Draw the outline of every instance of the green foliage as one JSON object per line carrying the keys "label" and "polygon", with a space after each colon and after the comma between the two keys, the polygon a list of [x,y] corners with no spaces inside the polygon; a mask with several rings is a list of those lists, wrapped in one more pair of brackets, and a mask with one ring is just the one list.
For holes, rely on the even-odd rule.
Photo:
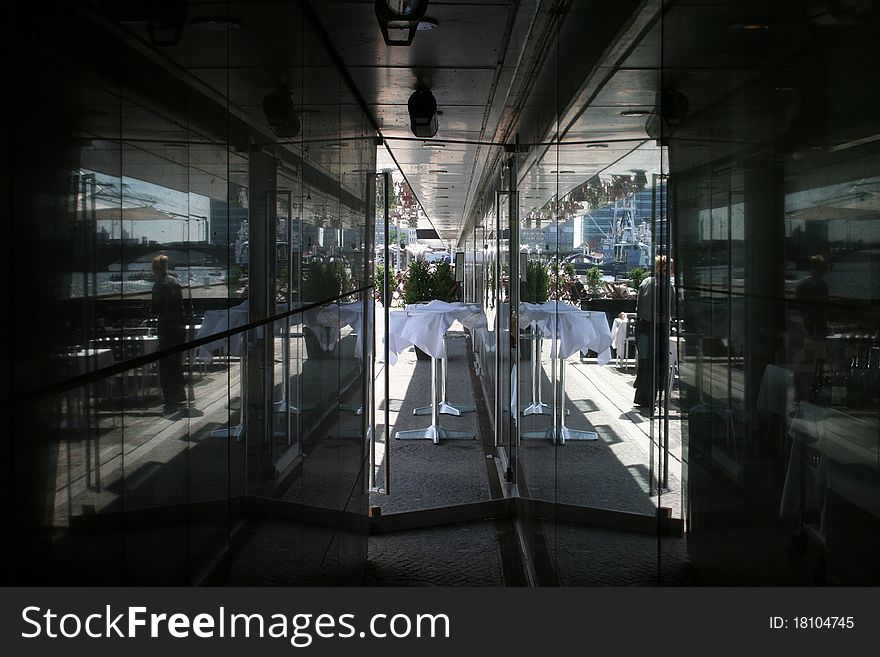
{"label": "green foliage", "polygon": [[350,288],[350,277],[342,262],[331,262],[327,263],[315,260],[308,265],[308,275],[304,276],[303,293],[303,302],[311,303],[327,299],[334,299]]}
{"label": "green foliage", "polygon": [[526,264],[525,279],[525,291],[523,301],[531,303],[543,303],[547,301],[549,297],[550,283],[550,273],[546,264],[539,260],[528,260]]}
{"label": "green foliage", "polygon": [[433,289],[432,277],[427,263],[421,259],[415,259],[410,262],[405,280],[403,294],[405,305],[414,304],[431,300]]}
{"label": "green foliage", "polygon": [[637,266],[632,269],[628,272],[629,282],[629,286],[637,289],[645,278],[647,277],[648,273],[644,268]]}
{"label": "green foliage", "polygon": [[236,264],[230,264],[229,266],[227,279],[230,286],[238,286],[244,277],[244,272],[242,268]]}
{"label": "green foliage", "polygon": [[452,297],[455,284],[454,272],[450,263],[446,262],[441,262],[432,267],[422,259],[411,260],[405,279],[403,293],[404,303],[408,305],[437,299],[446,301]]}
{"label": "green foliage", "polygon": [[431,294],[432,298],[447,301],[451,299],[455,285],[455,279],[451,264],[448,262],[440,262],[435,265],[431,278]]}
{"label": "green foliage", "polygon": [[385,264],[379,264],[375,266],[374,273],[374,285],[377,292],[381,293],[384,287],[384,280]]}
{"label": "green foliage", "polygon": [[588,291],[592,294],[598,293],[601,287],[602,281],[602,273],[599,267],[594,266],[587,271],[586,275]]}

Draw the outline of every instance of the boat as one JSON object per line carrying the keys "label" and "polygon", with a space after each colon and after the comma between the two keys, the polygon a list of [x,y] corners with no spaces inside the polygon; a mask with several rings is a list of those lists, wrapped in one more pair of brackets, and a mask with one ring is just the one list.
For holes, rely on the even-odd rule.
{"label": "boat", "polygon": [[632,268],[641,267],[647,270],[651,267],[652,238],[649,223],[639,219],[635,197],[630,197],[614,202],[610,234],[602,240],[602,251],[604,258],[605,269],[615,277],[624,277]]}

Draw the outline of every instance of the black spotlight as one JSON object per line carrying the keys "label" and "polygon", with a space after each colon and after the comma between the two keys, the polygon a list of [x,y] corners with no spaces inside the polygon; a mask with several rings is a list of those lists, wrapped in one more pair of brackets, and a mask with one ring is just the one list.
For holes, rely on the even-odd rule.
{"label": "black spotlight", "polygon": [[411,129],[412,133],[417,137],[428,138],[434,137],[438,131],[437,108],[436,100],[431,92],[426,89],[418,89],[410,97],[408,101],[408,109],[410,117]]}
{"label": "black spotlight", "polygon": [[645,127],[647,133],[650,137],[668,145],[668,140],[679,126],[683,126],[689,111],[689,99],[682,93],[673,89],[666,89],[656,94],[655,106],[654,110],[647,120]]}
{"label": "black spotlight", "polygon": [[267,121],[279,137],[294,137],[300,132],[300,123],[288,90],[282,87],[266,95],[263,100],[263,108]]}
{"label": "black spotlight", "polygon": [[386,45],[393,46],[409,46],[412,42],[421,19],[427,10],[428,0],[375,0],[375,12]]}

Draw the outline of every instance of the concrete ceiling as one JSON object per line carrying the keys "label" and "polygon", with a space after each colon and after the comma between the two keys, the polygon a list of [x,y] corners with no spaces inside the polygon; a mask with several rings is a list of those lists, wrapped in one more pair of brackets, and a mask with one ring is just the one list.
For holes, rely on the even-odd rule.
{"label": "concrete ceiling", "polygon": [[[84,153],[84,166],[112,173],[120,167],[117,139],[125,139],[127,172],[136,164],[151,172],[146,180],[223,198],[227,182],[247,184],[246,155],[222,147],[237,129],[219,120],[205,122],[208,100],[268,143],[276,142],[262,112],[261,98],[281,81],[290,88],[302,122],[302,134],[282,146],[295,156],[304,156],[344,188],[354,189],[370,158],[365,136],[378,130],[440,236],[456,241],[474,224],[481,201],[491,196],[504,145],[520,139],[519,178],[524,213],[568,192],[596,174],[659,173],[664,167],[660,153],[645,131],[646,114],[654,111],[660,83],[680,89],[691,100],[688,139],[676,154],[678,167],[697,167],[743,149],[737,133],[755,135],[754,125],[765,125],[771,139],[777,119],[810,107],[805,90],[837,98],[835,85],[857,84],[864,71],[848,62],[817,61],[815,68],[784,69],[766,82],[779,92],[766,94],[753,81],[794,51],[808,49],[815,34],[793,3],[669,2],[660,21],[661,0],[623,0],[597,8],[595,3],[570,1],[560,14],[557,0],[431,1],[427,14],[438,26],[418,33],[411,47],[387,47],[382,40],[371,1],[313,0],[310,4],[206,1],[189,3],[188,21],[178,46],[150,48],[143,27],[114,25],[97,15],[87,16],[132,45],[144,58],[115,64],[87,38],[78,44],[77,56],[106,67],[105,76],[70,77],[79,105],[69,110],[92,144]],[[438,102],[440,131],[433,140],[414,139],[409,129],[406,101],[417,86],[430,87]],[[702,123],[700,117],[718,102],[739,103],[738,125],[720,126]],[[839,106],[834,125],[846,126],[838,142],[864,137],[858,120],[843,120],[850,108]],[[206,30],[195,27],[201,18],[230,16],[238,29]],[[857,61],[870,62],[872,41],[853,41]],[[313,10],[327,37],[312,29],[305,13]],[[364,148],[338,148],[345,140],[357,140]],[[125,94],[105,80],[122,79]],[[354,89],[336,71],[341,63]],[[167,73],[158,79],[145,62]],[[749,24],[767,25],[768,29],[740,29]],[[737,96],[736,89],[750,89],[750,96]]]}

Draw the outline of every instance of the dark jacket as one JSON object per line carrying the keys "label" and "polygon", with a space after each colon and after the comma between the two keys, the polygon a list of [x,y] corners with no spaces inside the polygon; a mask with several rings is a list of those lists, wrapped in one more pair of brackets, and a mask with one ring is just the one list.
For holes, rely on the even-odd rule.
{"label": "dark jacket", "polygon": [[184,310],[181,286],[176,277],[165,274],[158,277],[153,287],[151,309],[153,315],[157,316],[160,324],[183,324]]}
{"label": "dark jacket", "polygon": [[669,321],[669,316],[672,309],[672,299],[675,290],[671,286],[667,287],[669,281],[664,277],[657,277],[652,275],[645,278],[638,288],[637,305],[637,319],[641,322],[652,322],[665,323]]}

